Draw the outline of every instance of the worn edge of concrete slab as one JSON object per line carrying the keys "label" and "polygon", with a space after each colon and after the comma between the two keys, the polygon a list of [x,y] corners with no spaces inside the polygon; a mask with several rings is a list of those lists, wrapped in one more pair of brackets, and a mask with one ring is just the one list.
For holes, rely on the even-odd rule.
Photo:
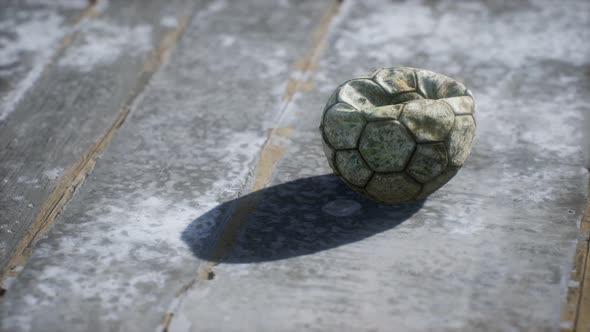
{"label": "worn edge of concrete slab", "polygon": [[[24,257],[29,255],[27,249],[42,233],[33,231],[35,228],[43,229],[45,223],[39,224],[40,215],[45,215],[47,210],[51,206],[58,207],[54,204],[49,204],[50,200],[57,202],[53,195],[61,188],[65,194],[61,185],[66,182],[66,179],[71,179],[71,175],[78,165],[72,166],[72,171],[66,172],[56,186],[53,192],[47,198],[46,204],[38,215],[27,233],[21,240],[13,252],[6,265],[0,267],[0,297],[7,291],[4,282],[5,278],[9,276],[15,276],[19,273],[13,269],[14,267],[23,263],[27,260]],[[81,24],[88,19],[98,16],[99,14],[96,8],[98,1],[91,1],[83,11],[74,19],[72,31],[64,36],[59,46],[48,62],[43,67],[40,76],[45,75],[49,67],[55,64],[60,57],[76,38],[79,34]],[[27,91],[23,91],[21,96],[17,96],[16,102],[20,101]],[[72,196],[78,183],[73,186],[69,186],[74,190],[68,195]],[[57,213],[51,217],[55,218]],[[65,201],[61,206],[65,205]]]}
{"label": "worn edge of concrete slab", "polygon": [[[148,56],[143,65],[143,70],[137,81],[120,110],[114,122],[108,129],[61,177],[53,190],[49,195],[26,233],[17,245],[4,269],[0,271],[0,296],[6,292],[5,281],[7,277],[16,277],[20,271],[14,267],[25,264],[31,255],[35,244],[48,230],[64,207],[83,183],[87,175],[91,173],[101,153],[107,149],[118,130],[128,117],[141,93],[153,75],[168,58],[169,54],[188,26],[194,13],[191,13],[180,20],[176,28],[166,34],[160,39],[157,49]],[[64,38],[63,46],[54,57],[56,59],[75,38],[78,32]],[[97,1],[93,1],[80,19],[97,15],[95,8]]]}
{"label": "worn edge of concrete slab", "polygon": [[590,331],[590,263],[589,265],[590,248],[589,244],[590,240],[590,218],[590,208],[584,217],[585,238],[579,240],[584,242],[586,248],[584,260],[585,264],[584,270],[580,285],[580,295],[579,306],[577,312],[575,329],[579,332],[586,332]]}
{"label": "worn edge of concrete slab", "polygon": [[[198,268],[197,274],[191,282],[181,288],[177,293],[176,299],[170,304],[168,309],[162,318],[161,323],[156,329],[157,331],[168,332],[176,311],[182,302],[182,297],[192,288],[205,281],[213,280],[215,276],[213,267],[222,262],[223,258],[227,255],[234,245],[240,229],[250,214],[256,207],[260,199],[256,192],[266,187],[271,179],[275,166],[284,154],[285,148],[278,145],[273,144],[273,137],[290,137],[293,133],[293,128],[271,128],[263,145],[258,155],[258,160],[246,181],[243,187],[249,195],[237,205],[227,219],[218,239],[211,249],[211,258]],[[275,122],[280,124],[289,104],[294,98],[298,91],[308,91],[314,87],[309,80],[311,73],[317,70],[320,58],[326,47],[329,34],[334,22],[334,18],[341,12],[342,0],[334,0],[319,21],[318,26],[311,35],[311,40],[309,49],[295,64],[287,83],[283,97],[277,109],[278,117]],[[244,192],[238,195],[243,196]]]}
{"label": "worn edge of concrete slab", "polygon": [[568,282],[567,299],[562,312],[560,327],[560,332],[586,332],[590,331],[590,266],[589,262],[590,250],[590,196],[589,194],[585,209],[580,224],[579,233],[571,276]]}

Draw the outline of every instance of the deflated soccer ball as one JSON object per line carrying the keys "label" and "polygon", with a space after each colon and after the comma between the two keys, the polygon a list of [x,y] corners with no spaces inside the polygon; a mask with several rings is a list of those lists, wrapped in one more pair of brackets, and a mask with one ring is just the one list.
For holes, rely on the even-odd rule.
{"label": "deflated soccer ball", "polygon": [[338,87],[327,102],[320,125],[325,153],[335,174],[339,176],[353,189],[377,201],[389,204],[407,203],[425,198],[447,183],[460,169],[470,153],[476,125],[474,117],[474,102],[472,94],[463,84],[445,76],[424,70],[405,67],[381,68],[369,76],[350,80]]}

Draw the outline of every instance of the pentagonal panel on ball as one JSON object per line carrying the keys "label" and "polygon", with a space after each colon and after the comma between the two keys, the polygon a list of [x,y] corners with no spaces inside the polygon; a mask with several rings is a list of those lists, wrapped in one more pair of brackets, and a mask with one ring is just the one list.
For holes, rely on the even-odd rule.
{"label": "pentagonal panel on ball", "polygon": [[459,97],[445,98],[444,101],[450,105],[453,110],[455,115],[470,115],[474,114],[474,102],[472,96],[463,96]]}
{"label": "pentagonal panel on ball", "polygon": [[403,173],[392,173],[388,174],[375,174],[366,186],[367,193],[373,198],[379,201],[390,204],[394,204],[406,202],[413,200],[419,193],[421,189],[421,185]]}
{"label": "pentagonal panel on ball", "polygon": [[392,94],[412,91],[416,89],[415,75],[413,70],[411,68],[397,67],[392,67],[390,68],[385,68],[378,71],[374,76],[374,80],[388,92]]}
{"label": "pentagonal panel on ball", "polygon": [[462,166],[469,155],[472,147],[472,143],[475,131],[475,121],[471,115],[465,115],[461,116],[457,116],[453,127],[446,143],[450,159],[450,166]]}
{"label": "pentagonal panel on ball", "polygon": [[345,83],[339,88],[338,97],[338,101],[349,104],[359,110],[366,110],[372,108],[389,104],[390,96],[377,84],[371,80],[367,79],[355,79]]}
{"label": "pentagonal panel on ball", "polygon": [[340,150],[336,152],[336,164],[342,176],[350,183],[359,187],[364,187],[373,173],[366,164],[357,150]]}
{"label": "pentagonal panel on ball", "polygon": [[362,155],[372,169],[378,172],[391,172],[402,171],[407,163],[412,153],[415,146],[414,140],[404,127],[397,121],[379,121],[368,123],[363,132],[360,140],[359,149]]}
{"label": "pentagonal panel on ball", "polygon": [[441,174],[444,169],[446,169],[448,162],[448,158],[446,149],[444,143],[434,143],[430,144],[418,144],[415,152],[408,166],[407,171],[410,175],[419,182],[424,183],[432,179]]}
{"label": "pentagonal panel on ball", "polygon": [[375,121],[394,120],[398,120],[399,116],[400,116],[403,105],[388,105],[374,108],[364,111],[363,112],[365,119],[370,122]]}
{"label": "pentagonal panel on ball", "polygon": [[440,141],[444,140],[447,136],[453,125],[454,117],[454,113],[448,104],[442,101],[425,99],[412,101],[405,104],[400,120],[416,137],[417,142],[422,143]]}
{"label": "pentagonal panel on ball", "polygon": [[358,140],[362,132],[364,126],[366,122],[361,113],[349,105],[341,103],[337,103],[326,111],[323,121],[322,128],[324,136],[331,146],[337,149],[343,149],[356,148]]}
{"label": "pentagonal panel on ball", "polygon": [[416,69],[416,73],[418,89],[424,97],[431,99],[437,99],[461,96],[467,95],[467,88],[461,83],[446,76],[429,71],[420,69]]}

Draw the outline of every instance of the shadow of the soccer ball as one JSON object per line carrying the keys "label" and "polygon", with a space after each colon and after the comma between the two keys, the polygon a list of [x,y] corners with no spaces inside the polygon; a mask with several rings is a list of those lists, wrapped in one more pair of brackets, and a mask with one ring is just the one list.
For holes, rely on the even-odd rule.
{"label": "shadow of the soccer ball", "polygon": [[[424,201],[403,205],[391,206],[378,203],[368,199],[352,191],[334,175],[324,175],[305,178],[270,187],[221,204],[196,219],[183,231],[182,238],[197,257],[207,260],[220,260],[225,263],[247,263],[277,260],[310,254],[358,241],[395,227],[409,218],[421,208]],[[219,257],[219,247],[224,247],[223,254]]]}

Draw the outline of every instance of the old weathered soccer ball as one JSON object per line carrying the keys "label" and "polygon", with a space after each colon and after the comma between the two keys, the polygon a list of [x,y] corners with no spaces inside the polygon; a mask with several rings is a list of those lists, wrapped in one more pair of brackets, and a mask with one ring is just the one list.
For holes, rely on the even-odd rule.
{"label": "old weathered soccer ball", "polygon": [[339,86],[331,96],[325,107],[320,127],[326,156],[335,174],[339,176],[353,189],[383,203],[394,204],[411,202],[425,198],[447,183],[460,169],[470,153],[476,125],[474,117],[474,101],[471,92],[461,83],[448,77],[425,70],[405,67],[394,67],[377,70],[371,75],[350,80]]}

